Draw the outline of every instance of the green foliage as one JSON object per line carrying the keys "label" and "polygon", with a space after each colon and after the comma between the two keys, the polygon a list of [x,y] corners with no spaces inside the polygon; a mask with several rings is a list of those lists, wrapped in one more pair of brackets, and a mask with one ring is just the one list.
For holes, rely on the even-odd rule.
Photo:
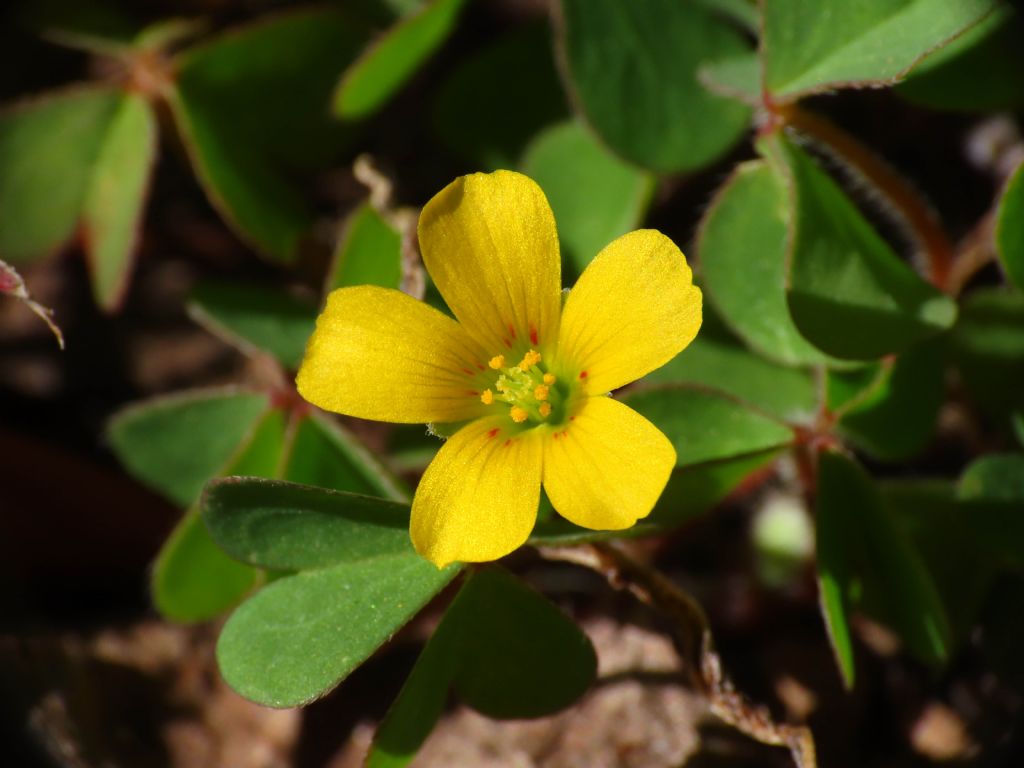
{"label": "green foliage", "polygon": [[116,91],[105,87],[78,87],[15,105],[0,113],[0,218],[0,257],[15,265],[23,264],[55,250],[71,238],[78,223],[92,179],[92,169],[103,148],[107,130],[118,108],[119,99]]}
{"label": "green foliage", "polygon": [[793,213],[789,263],[788,302],[793,321],[804,337],[828,354],[847,359],[869,359],[900,351],[918,340],[950,328],[958,312],[952,299],[930,286],[897,257],[838,187],[807,154],[780,136],[762,143],[762,149],[788,181]]}
{"label": "green foliage", "polygon": [[128,470],[180,506],[188,506],[194,502],[206,481],[228,463],[240,444],[269,406],[269,399],[263,394],[232,389],[189,392],[136,404],[120,412],[109,422],[108,433],[111,446]]}
{"label": "green foliage", "polygon": [[332,265],[327,277],[326,292],[347,285],[369,284],[398,289],[402,276],[402,249],[401,234],[377,211],[370,204],[363,204],[352,213],[348,220],[342,237],[336,249]]}
{"label": "green foliage", "polygon": [[[701,259],[702,277],[710,299],[734,332],[753,348],[770,359],[789,364],[814,364],[824,362],[825,356],[804,339],[791,321],[786,302],[786,268],[789,213],[785,184],[764,161],[754,161],[739,166],[716,196],[703,219],[697,247]],[[759,244],[755,252],[750,247],[751,243]]]}
{"label": "green foliage", "polygon": [[653,422],[674,444],[677,454],[677,466],[684,466],[740,456],[788,445],[795,441],[793,431],[784,424],[753,409],[747,405],[716,392],[686,385],[678,385],[639,390],[627,394],[623,401]]}
{"label": "green foliage", "polygon": [[904,77],[911,68],[928,54],[979,22],[996,7],[996,0],[864,0],[854,3],[806,3],[801,0],[766,0],[763,7],[764,23],[763,51],[766,87],[776,98],[789,100],[800,96],[837,88],[891,84]]}
{"label": "green foliage", "polygon": [[312,223],[312,212],[285,173],[319,166],[335,157],[348,138],[348,132],[328,120],[326,107],[336,75],[354,56],[364,36],[359,24],[347,15],[326,9],[285,13],[272,20],[231,31],[177,57],[176,89],[169,99],[178,128],[187,145],[198,176],[215,207],[246,241],[267,257],[284,263],[293,260],[300,239]]}
{"label": "green foliage", "polygon": [[603,148],[584,127],[575,122],[565,122],[541,132],[525,151],[521,169],[541,185],[555,214],[564,258],[576,274],[580,274],[598,252],[617,237],[637,228],[647,209],[653,188],[653,176],[623,162]]}
{"label": "green foliage", "polygon": [[275,570],[300,571],[407,553],[409,508],[404,504],[352,493],[345,493],[296,484],[249,478],[230,478],[210,483],[203,498],[203,516],[210,533],[221,548],[237,560],[256,566]]}
{"label": "green foliage", "polygon": [[951,356],[974,405],[1001,427],[1008,429],[1011,412],[1024,408],[1024,389],[1019,384],[1024,378],[1024,294],[1000,289],[980,289],[967,296],[962,305],[961,316],[951,336]]}
{"label": "green foliage", "polygon": [[82,226],[96,300],[103,308],[114,308],[119,305],[126,290],[139,231],[146,192],[155,161],[157,145],[157,121],[150,105],[140,96],[129,93],[123,96],[107,131],[92,171],[92,177],[85,197]]}
{"label": "green foliage", "polygon": [[510,34],[462,62],[442,86],[437,99],[434,115],[437,132],[448,149],[481,171],[516,167],[520,154],[538,130],[567,116],[566,99],[559,84],[551,48],[549,30],[535,25]]}
{"label": "green foliage", "polygon": [[[167,618],[184,622],[205,620],[220,614],[239,601],[255,584],[259,577],[257,571],[232,560],[215,544],[202,524],[197,509],[193,507],[185,515],[163,546],[154,565],[152,580],[152,593],[157,609]],[[281,412],[271,411],[265,414],[254,430],[237,449],[235,454],[223,468],[216,468],[223,474],[241,473],[274,476],[281,463],[285,423]]]}
{"label": "green foliage", "polygon": [[912,103],[943,110],[989,110],[1019,107],[1024,101],[1021,83],[1024,79],[1024,51],[1019,44],[1024,28],[1020,13],[1008,5],[1000,5],[988,16],[944,47],[940,47],[925,57],[913,70],[909,78],[896,87],[895,92]]}
{"label": "green foliage", "polygon": [[855,463],[840,454],[824,452],[819,455],[817,507],[816,512],[818,573],[823,609],[829,634],[844,681],[849,688],[854,684],[854,660],[849,618],[851,611],[860,608],[896,630],[912,652],[928,662],[939,663],[946,658],[950,641],[950,629],[941,600],[928,572],[920,558],[884,508],[881,495],[868,475]]}
{"label": "green foliage", "polygon": [[612,0],[561,0],[561,44],[567,65],[565,74],[578,108],[600,136],[619,154],[638,165],[662,172],[691,170],[706,165],[721,155],[747,131],[750,113],[745,106],[708,92],[697,80],[697,69],[706,61],[729,58],[747,50],[740,32],[700,3],[665,0],[638,0],[626,4]]}
{"label": "green foliage", "polygon": [[455,565],[441,571],[414,553],[405,537],[407,552],[353,559],[331,567],[305,571],[276,580],[237,608],[225,624],[217,643],[217,659],[225,681],[239,693],[255,702],[274,707],[288,707],[306,704],[330,691],[398,630],[459,571]]}
{"label": "green foliage", "polygon": [[996,226],[996,246],[1001,264],[1007,275],[1017,288],[1024,290],[1024,164],[1022,164],[1010,178],[998,207]]}
{"label": "green foliage", "polygon": [[432,0],[399,21],[347,68],[334,97],[334,110],[341,117],[349,119],[365,118],[381,107],[404,83],[452,31],[465,0]]}
{"label": "green foliage", "polygon": [[589,686],[596,675],[596,658],[589,640],[560,610],[504,570],[492,567],[469,576],[420,656],[401,693],[378,730],[367,764],[369,768],[395,768],[408,764],[440,715],[448,686],[453,685],[463,700],[475,709],[494,718],[530,718],[549,714],[572,704]]}
{"label": "green foliage", "polygon": [[312,304],[264,286],[231,282],[209,282],[198,285],[193,291],[188,308],[192,317],[209,330],[250,355],[260,351],[270,354],[289,370],[297,368],[302,358],[306,342],[315,326],[316,308]]}

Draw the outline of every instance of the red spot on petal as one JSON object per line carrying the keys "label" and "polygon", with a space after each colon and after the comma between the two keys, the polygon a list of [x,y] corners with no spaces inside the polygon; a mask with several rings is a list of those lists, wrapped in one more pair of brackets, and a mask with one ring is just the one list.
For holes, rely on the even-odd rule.
{"label": "red spot on petal", "polygon": [[503,447],[507,447],[511,445],[513,441],[511,440],[513,439],[506,439],[505,444],[504,442]]}
{"label": "red spot on petal", "polygon": [[508,330],[510,335],[512,339],[516,339],[517,337],[516,331],[512,323],[511,325],[511,322],[508,326]]}
{"label": "red spot on petal", "polygon": [[589,376],[588,371],[584,370],[580,372],[579,377],[581,379],[585,379]]}
{"label": "red spot on petal", "polygon": [[472,370],[464,367],[460,369],[463,373],[467,375],[471,375],[473,374]]}
{"label": "red spot on petal", "polygon": [[476,363],[476,366],[478,370],[482,372],[486,372],[486,367],[480,363]]}
{"label": "red spot on petal", "polygon": [[476,397],[480,395],[481,394],[477,391],[473,390],[467,390],[466,393],[470,396]]}
{"label": "red spot on petal", "polygon": [[487,434],[488,438],[493,438],[498,434],[499,430],[499,428],[493,428],[489,430]]}
{"label": "red spot on petal", "polygon": [[504,338],[502,340],[503,342],[507,348],[511,348],[512,345],[510,340],[507,338],[502,337]]}
{"label": "red spot on petal", "polygon": [[530,340],[533,345],[538,345],[538,333],[535,327],[531,326],[530,329]]}
{"label": "red spot on petal", "polygon": [[552,438],[556,440],[557,440],[559,436],[559,432],[555,432],[552,434]]}
{"label": "red spot on petal", "polygon": [[576,417],[573,415],[574,416],[570,416],[570,421],[574,421]]}

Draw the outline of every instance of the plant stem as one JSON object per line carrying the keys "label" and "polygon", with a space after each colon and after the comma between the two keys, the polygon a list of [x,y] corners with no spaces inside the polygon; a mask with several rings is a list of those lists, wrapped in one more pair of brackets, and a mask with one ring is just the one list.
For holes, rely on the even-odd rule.
{"label": "plant stem", "polygon": [[587,546],[570,548],[542,548],[540,553],[548,559],[567,561],[587,567],[601,575],[615,588],[624,588],[668,618],[674,630],[678,647],[693,684],[708,698],[710,710],[720,719],[761,743],[789,748],[797,768],[817,768],[816,753],[812,734],[807,727],[775,722],[764,707],[755,705],[735,689],[730,680],[723,674],[720,658],[715,651],[707,617],[697,600],[658,571],[632,558],[617,543],[596,543]]}
{"label": "plant stem", "polygon": [[808,112],[794,104],[774,105],[772,109],[782,123],[822,143],[840,159],[865,179],[887,199],[919,245],[927,261],[929,279],[939,290],[946,290],[952,269],[954,249],[934,210],[925,202],[911,184],[888,164],[854,137],[823,116]]}

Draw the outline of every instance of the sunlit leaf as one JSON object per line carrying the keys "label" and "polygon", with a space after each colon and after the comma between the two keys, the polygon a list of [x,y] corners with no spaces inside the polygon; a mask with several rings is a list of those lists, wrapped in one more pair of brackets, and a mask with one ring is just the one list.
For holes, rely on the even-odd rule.
{"label": "sunlit leaf", "polygon": [[892,251],[833,180],[803,151],[780,135],[764,141],[761,146],[771,161],[788,179],[792,212],[788,288],[788,304],[793,321],[802,335],[821,350],[842,359],[870,359],[897,352],[922,339],[951,327],[957,315],[956,303],[924,281]]}
{"label": "sunlit leaf", "polygon": [[762,54],[764,59],[766,88],[778,99],[792,100],[807,94],[844,87],[863,87],[894,83],[933,50],[949,42],[980,21],[997,6],[996,0],[861,0],[845,3],[808,3],[801,0],[766,0],[763,4],[763,27]]}
{"label": "sunlit leaf", "polygon": [[349,217],[335,253],[325,286],[326,292],[343,286],[369,284],[398,289],[402,278],[402,236],[380,213],[367,203],[358,207]]}
{"label": "sunlit leaf", "polygon": [[1008,182],[998,206],[996,222],[996,244],[998,256],[1005,272],[1018,289],[1024,290],[1024,164],[1020,165]]}

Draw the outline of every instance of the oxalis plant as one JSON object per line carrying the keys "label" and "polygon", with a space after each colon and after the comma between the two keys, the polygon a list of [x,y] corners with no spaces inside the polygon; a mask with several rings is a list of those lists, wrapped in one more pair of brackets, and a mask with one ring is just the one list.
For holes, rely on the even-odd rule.
{"label": "oxalis plant", "polygon": [[[273,282],[199,282],[187,303],[191,318],[254,360],[258,373],[232,386],[186,391],[132,404],[110,419],[107,440],[127,470],[187,511],[154,562],[151,593],[159,613],[178,623],[224,619],[216,646],[220,674],[242,696],[269,707],[299,707],[326,695],[421,613],[439,618],[372,742],[367,766],[405,766],[428,737],[451,696],[492,718],[536,718],[573,705],[594,684],[598,662],[589,638],[568,615],[518,575],[531,557],[590,570],[649,605],[675,640],[684,672],[676,682],[703,696],[711,713],[756,740],[788,749],[797,766],[817,766],[811,729],[776,717],[730,684],[704,607],[635,543],[652,540],[668,553],[693,521],[769,488],[785,492],[796,512],[767,520],[755,542],[776,586],[811,580],[820,601],[820,643],[831,645],[837,679],[855,696],[868,639],[882,631],[908,657],[940,674],[969,647],[998,591],[1024,566],[1024,158],[1017,122],[1024,102],[1024,23],[1012,5],[994,0],[554,0],[548,14],[505,25],[493,41],[443,65],[426,63],[455,30],[494,11],[485,0],[391,1],[283,11],[237,27],[169,20],[120,37],[50,29],[47,39],[91,54],[101,79],[33,97],[0,112],[0,288],[30,302],[21,272],[73,239],[86,258],[96,304],[116,313],[129,291],[161,139],[168,143],[228,227],[276,270]],[[957,202],[957,193],[902,174],[902,157],[883,157],[837,117],[848,104],[897,104],[908,123],[890,127],[910,147],[932,112],[980,113],[970,152],[991,183],[991,202],[940,214],[927,198]],[[403,98],[415,108],[455,167],[409,208],[398,204],[403,163],[386,173],[364,153]],[[333,227],[305,180],[347,166],[366,191]],[[706,187],[694,238],[679,220],[679,189]]]}

